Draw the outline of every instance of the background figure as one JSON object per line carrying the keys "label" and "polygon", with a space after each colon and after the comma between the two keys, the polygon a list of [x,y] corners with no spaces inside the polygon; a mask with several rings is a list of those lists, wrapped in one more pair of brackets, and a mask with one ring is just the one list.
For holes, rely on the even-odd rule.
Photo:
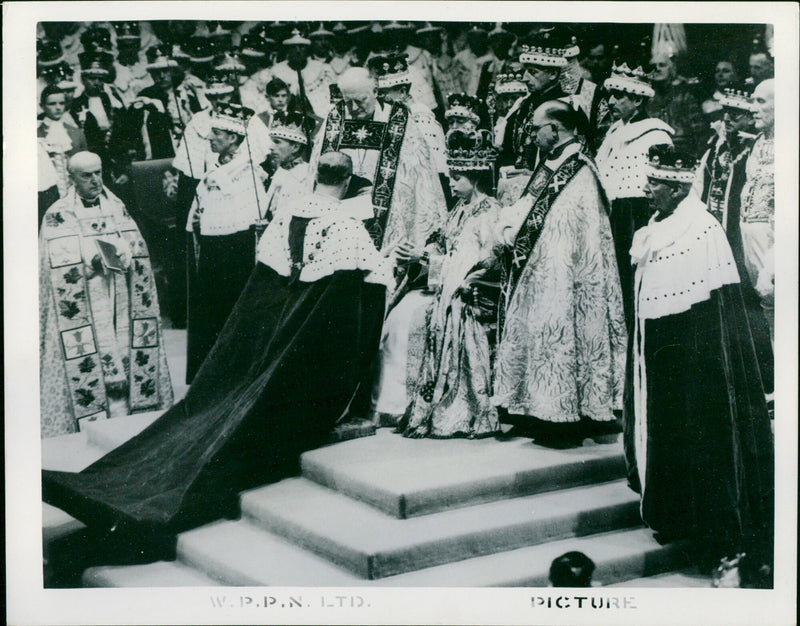
{"label": "background figure", "polygon": [[742,194],[747,178],[746,166],[754,141],[753,103],[745,93],[729,89],[720,98],[719,102],[723,109],[724,126],[719,130],[720,135],[715,137],[698,168],[694,187],[710,213],[717,219],[724,229],[734,257],[739,275],[749,324],[749,329],[757,354],[762,381],[766,393],[772,393],[774,384],[774,360],[768,323],[761,306],[761,298],[751,282],[747,268],[741,230],[741,210]]}
{"label": "background figure", "polygon": [[48,155],[56,171],[58,192],[60,197],[66,197],[71,182],[67,169],[67,163],[70,157],[77,153],[87,149],[87,143],[82,130],[69,120],[64,118],[66,111],[66,95],[62,89],[54,85],[48,85],[42,91],[40,102],[43,113],[41,120],[37,128],[37,135],[40,146]]}
{"label": "background figure", "polygon": [[651,81],[654,94],[646,101],[645,109],[649,117],[659,119],[672,127],[674,131],[672,141],[676,147],[691,154],[697,158],[702,152],[710,132],[704,121],[701,108],[686,78],[678,75],[675,59],[668,53],[658,52],[651,59]]}
{"label": "background figure", "polygon": [[564,587],[587,588],[592,586],[592,578],[595,568],[594,562],[582,552],[572,551],[564,554],[554,559],[550,566],[549,577],[550,585],[554,587]]}
{"label": "background figure", "polygon": [[720,100],[726,89],[733,89],[739,87],[739,79],[734,65],[732,61],[726,59],[722,59],[715,64],[714,71],[714,91],[712,95],[702,103],[702,111],[708,125],[709,125],[722,119],[723,112]]}
{"label": "background figure", "polygon": [[604,86],[609,94],[609,106],[616,121],[609,129],[595,157],[605,192],[611,203],[610,219],[622,289],[626,321],[630,332],[633,322],[633,271],[631,267],[629,252],[634,232],[646,224],[652,212],[644,195],[644,187],[646,183],[645,167],[648,149],[652,145],[671,142],[673,129],[661,120],[647,117],[646,102],[655,94],[643,69],[623,63],[615,66]]}
{"label": "background figure", "polygon": [[761,304],[769,325],[771,338],[774,344],[774,277],[775,269],[774,246],[775,193],[774,182],[774,79],[766,79],[758,84],[753,94],[755,127],[759,134],[748,157],[746,167],[747,178],[742,192],[741,221],[740,225],[743,245],[745,264],[750,281],[761,297]]}

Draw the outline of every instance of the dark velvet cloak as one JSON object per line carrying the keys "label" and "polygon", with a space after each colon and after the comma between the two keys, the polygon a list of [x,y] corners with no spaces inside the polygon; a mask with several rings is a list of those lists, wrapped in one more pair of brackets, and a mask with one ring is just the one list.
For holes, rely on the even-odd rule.
{"label": "dark velvet cloak", "polygon": [[296,471],[299,453],[324,443],[337,418],[344,412],[364,374],[371,354],[377,350],[385,300],[385,287],[363,282],[363,271],[340,271],[310,284],[281,276],[263,264],[258,264],[212,351],[203,364],[185,398],[138,435],[79,473],[43,471],[43,499],[91,526],[123,529],[144,535],[173,534],[234,512],[239,491],[282,478]]}
{"label": "dark velvet cloak", "polygon": [[[645,361],[647,373],[647,430],[645,484],[641,507],[644,522],[667,539],[688,536],[717,559],[744,551],[758,564],[772,564],[774,517],[774,462],[773,439],[753,343],[748,328],[740,286],[734,283],[712,292],[710,299],[693,305],[688,311],[645,321]],[[641,493],[635,459],[633,407],[626,406],[626,450],[631,486]]]}

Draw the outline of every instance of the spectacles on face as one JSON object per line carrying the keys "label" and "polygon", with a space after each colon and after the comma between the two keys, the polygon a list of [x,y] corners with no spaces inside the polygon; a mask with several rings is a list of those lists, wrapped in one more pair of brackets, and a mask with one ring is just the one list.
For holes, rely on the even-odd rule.
{"label": "spectacles on face", "polygon": [[548,124],[538,125],[532,125],[531,129],[533,133],[534,134],[538,134],[540,130],[545,129],[543,128],[552,127],[555,131],[556,125],[553,123],[546,123]]}

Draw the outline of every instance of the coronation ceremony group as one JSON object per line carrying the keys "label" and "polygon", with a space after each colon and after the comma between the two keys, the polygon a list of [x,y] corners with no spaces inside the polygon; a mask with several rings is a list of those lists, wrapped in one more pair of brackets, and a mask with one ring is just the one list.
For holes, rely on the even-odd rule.
{"label": "coronation ceremony group", "polygon": [[[527,23],[130,21],[40,23],[37,34],[41,420],[42,438],[77,432],[88,422],[159,410],[163,412],[148,428],[79,473],[43,471],[43,498],[93,527],[150,542],[236,512],[238,492],[297,473],[300,453],[328,442],[336,425],[365,420],[414,438],[529,438],[539,446],[562,449],[622,439],[630,488],[640,494],[642,519],[662,542],[689,538],[699,566],[708,571],[737,559],[743,586],[772,587],[774,495],[772,412],[774,319],[774,89],[771,29],[764,25],[730,25],[716,48],[688,24],[549,24]],[[164,346],[164,327],[187,328],[186,396],[176,403]]]}

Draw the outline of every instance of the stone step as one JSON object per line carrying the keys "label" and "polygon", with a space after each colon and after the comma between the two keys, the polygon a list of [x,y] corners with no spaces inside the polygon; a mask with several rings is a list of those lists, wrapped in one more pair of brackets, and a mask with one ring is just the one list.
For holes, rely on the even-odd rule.
{"label": "stone step", "polygon": [[159,561],[153,563],[141,565],[111,566],[101,566],[89,568],[83,574],[82,581],[83,587],[114,587],[118,588],[135,587],[207,587],[220,586],[219,582],[205,575],[200,571],[176,561]]}
{"label": "stone step", "polygon": [[597,565],[593,578],[595,585],[619,587],[710,587],[710,578],[701,576],[686,566],[690,559],[688,544],[679,542],[663,546],[654,540],[650,529],[640,528],[607,532],[571,538],[441,565],[375,580],[361,578],[307,551],[293,545],[243,519],[216,523],[182,534],[178,546],[178,561],[126,566],[91,567],[83,576],[84,587],[258,586],[285,586],[308,587],[330,586],[447,587],[547,587],[549,580],[549,568],[553,559],[569,551],[581,551]]}
{"label": "stone step", "polygon": [[517,438],[506,441],[491,439],[472,440],[464,439],[408,439],[387,429],[380,429],[375,437],[356,440],[307,452],[301,458],[303,477],[372,505],[391,515],[402,518],[417,516],[453,508],[617,479],[624,476],[625,465],[621,442],[599,444],[587,439],[582,447],[566,450],[554,450],[535,445],[529,439]]}
{"label": "stone step", "polygon": [[109,452],[138,434],[158,418],[164,412],[160,410],[123,416],[112,419],[93,422],[86,424],[84,428],[88,444]]}
{"label": "stone step", "polygon": [[241,497],[242,515],[256,524],[353,572],[363,578],[376,579],[443,564],[560,539],[639,525],[638,499],[622,480],[483,504],[407,519],[397,519],[374,508],[302,478],[295,478],[246,492]]}
{"label": "stone step", "polygon": [[377,584],[400,587],[547,587],[549,583],[549,568],[554,559],[570,551],[581,551],[593,560],[596,566],[593,578],[594,583],[604,586],[616,583],[623,587],[627,580],[669,571],[686,565],[690,557],[687,544],[679,542],[663,546],[654,539],[652,531],[642,527],[569,538],[415,571],[383,579]]}
{"label": "stone step", "polygon": [[711,588],[712,584],[711,577],[698,573],[696,568],[692,567],[688,567],[675,571],[662,573],[628,580],[609,585],[614,587],[647,588]]}
{"label": "stone step", "polygon": [[352,586],[364,583],[363,579],[317,555],[294,545],[245,519],[233,521],[222,521],[183,533],[178,537],[177,556],[180,561],[227,585],[237,586]]}

